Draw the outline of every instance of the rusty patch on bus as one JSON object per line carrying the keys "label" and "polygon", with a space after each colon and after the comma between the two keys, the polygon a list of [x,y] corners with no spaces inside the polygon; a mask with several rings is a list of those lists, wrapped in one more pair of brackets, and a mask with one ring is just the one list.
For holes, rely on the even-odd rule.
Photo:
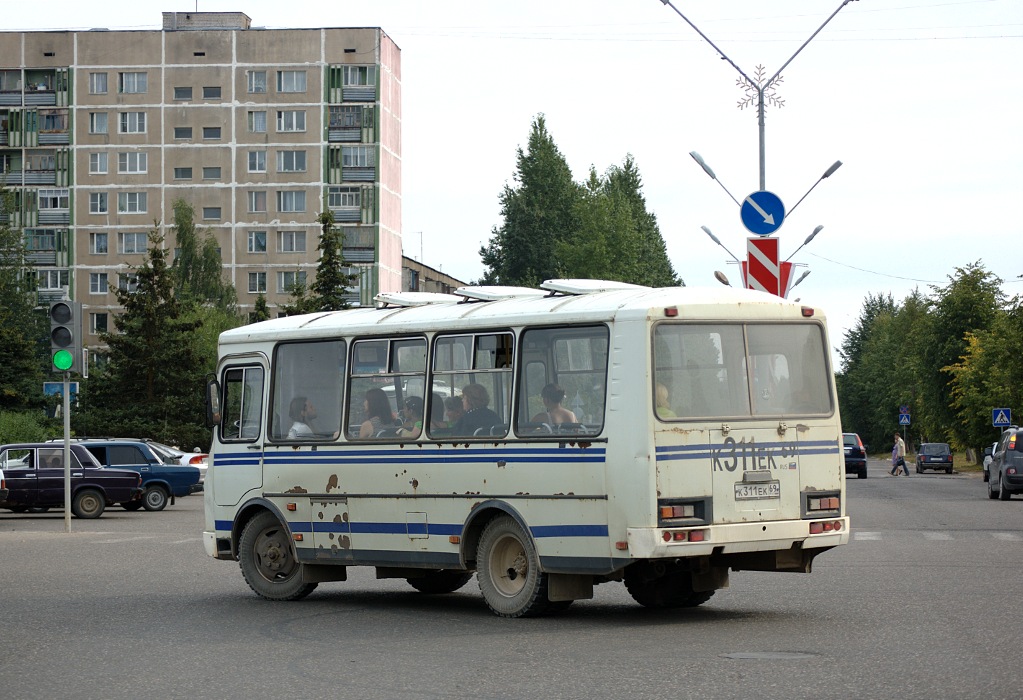
{"label": "rusty patch on bus", "polygon": [[412,486],[414,490],[418,488],[419,483],[417,479],[413,479],[410,483]]}
{"label": "rusty patch on bus", "polygon": [[347,550],[351,548],[350,538],[346,535],[341,537],[340,544],[342,548]]}
{"label": "rusty patch on bus", "polygon": [[338,478],[336,474],[331,474],[329,478],[325,489],[327,493],[334,489],[338,488]]}
{"label": "rusty patch on bus", "polygon": [[283,493],[308,493],[307,489],[296,485]]}

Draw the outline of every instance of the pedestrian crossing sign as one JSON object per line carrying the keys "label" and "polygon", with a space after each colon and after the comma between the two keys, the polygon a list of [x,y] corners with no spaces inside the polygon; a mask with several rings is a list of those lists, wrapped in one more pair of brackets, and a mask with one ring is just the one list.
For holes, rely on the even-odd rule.
{"label": "pedestrian crossing sign", "polygon": [[992,410],[992,425],[995,427],[1007,427],[1011,425],[1011,408],[997,408]]}
{"label": "pedestrian crossing sign", "polygon": [[899,415],[899,425],[903,426],[907,426],[911,424],[910,420],[911,416],[907,413]]}

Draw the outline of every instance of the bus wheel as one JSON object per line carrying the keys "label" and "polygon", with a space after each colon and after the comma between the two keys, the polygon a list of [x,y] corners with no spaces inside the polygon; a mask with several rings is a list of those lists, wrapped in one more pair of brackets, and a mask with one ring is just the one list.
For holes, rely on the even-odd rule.
{"label": "bus wheel", "polygon": [[547,575],[540,570],[538,556],[530,538],[512,517],[502,515],[489,522],[482,533],[477,550],[477,576],[481,592],[488,606],[497,615],[510,618],[541,615],[548,610],[547,589]]}
{"label": "bus wheel", "polygon": [[245,527],[239,541],[239,562],[244,578],[252,590],[262,597],[271,600],[296,600],[304,597],[314,590],[317,584],[303,582],[300,574],[301,568],[296,556],[288,531],[272,513],[265,511],[255,516]]}
{"label": "bus wheel", "polygon": [[659,608],[696,607],[710,599],[714,593],[714,590],[697,592],[693,590],[691,573],[687,571],[674,571],[660,572],[657,566],[645,566],[638,563],[626,568],[624,581],[628,591],[636,602],[646,607]]}
{"label": "bus wheel", "polygon": [[453,592],[463,587],[472,578],[472,574],[462,571],[452,570],[431,571],[424,576],[406,579],[410,586],[423,593],[432,594],[444,594]]}

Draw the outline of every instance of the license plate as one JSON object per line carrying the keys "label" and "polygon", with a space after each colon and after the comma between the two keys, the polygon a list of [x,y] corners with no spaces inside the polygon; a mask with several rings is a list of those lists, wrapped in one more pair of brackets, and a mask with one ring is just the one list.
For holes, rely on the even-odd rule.
{"label": "license plate", "polygon": [[748,483],[740,482],[734,484],[734,499],[739,500],[770,499],[776,499],[780,498],[780,482],[776,481],[770,481],[768,482]]}

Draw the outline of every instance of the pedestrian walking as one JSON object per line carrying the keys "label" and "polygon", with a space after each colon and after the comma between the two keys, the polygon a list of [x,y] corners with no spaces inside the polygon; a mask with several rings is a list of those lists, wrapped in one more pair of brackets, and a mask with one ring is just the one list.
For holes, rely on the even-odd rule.
{"label": "pedestrian walking", "polygon": [[906,448],[904,442],[897,431],[894,435],[894,441],[892,451],[892,468],[890,472],[892,476],[897,476],[901,468],[903,476],[908,476],[908,468],[905,461]]}

